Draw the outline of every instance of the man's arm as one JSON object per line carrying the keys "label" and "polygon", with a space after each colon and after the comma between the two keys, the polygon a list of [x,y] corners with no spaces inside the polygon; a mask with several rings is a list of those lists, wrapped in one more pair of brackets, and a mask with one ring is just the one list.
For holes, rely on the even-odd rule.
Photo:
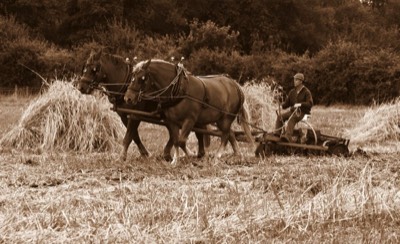
{"label": "man's arm", "polygon": [[308,90],[310,89],[305,89],[305,101],[301,103],[301,107],[303,107],[309,109],[313,106],[313,99],[310,91]]}

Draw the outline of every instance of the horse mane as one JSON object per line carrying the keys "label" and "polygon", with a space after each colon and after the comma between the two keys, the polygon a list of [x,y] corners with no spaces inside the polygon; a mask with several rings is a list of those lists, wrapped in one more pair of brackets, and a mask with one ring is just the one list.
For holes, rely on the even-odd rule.
{"label": "horse mane", "polygon": [[[150,60],[139,61],[133,68],[132,71],[134,73],[139,71],[143,68],[144,64],[145,64]],[[165,63],[169,64],[174,65],[173,63],[160,59],[150,59],[152,63],[153,62]]]}
{"label": "horse mane", "polygon": [[121,56],[113,54],[105,53],[102,55],[110,59],[113,63],[113,64],[118,65],[122,63],[125,63],[125,59]]}

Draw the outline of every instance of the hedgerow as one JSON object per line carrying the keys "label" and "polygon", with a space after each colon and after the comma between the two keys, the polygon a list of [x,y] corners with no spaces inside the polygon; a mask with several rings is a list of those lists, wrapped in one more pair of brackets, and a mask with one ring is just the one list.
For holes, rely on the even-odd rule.
{"label": "hedgerow", "polygon": [[[184,64],[188,70],[197,75],[224,73],[228,74],[242,84],[250,80],[273,80],[279,83],[288,91],[293,85],[293,75],[298,72],[304,73],[306,78],[306,84],[314,95],[314,101],[318,104],[332,104],[336,103],[357,104],[381,103],[398,97],[400,92],[400,55],[394,50],[389,47],[375,47],[344,40],[329,43],[320,51],[312,55],[307,52],[301,55],[278,50],[264,50],[260,49],[252,54],[241,53],[237,39],[239,34],[228,26],[219,26],[210,21],[204,22],[194,21],[187,26],[191,29],[188,35],[170,36],[147,35],[132,27],[115,20],[109,21],[107,25],[98,29],[92,41],[76,45],[68,49],[62,49],[39,38],[32,36],[27,27],[20,24],[11,17],[0,17],[0,75],[0,86],[39,86],[42,81],[37,74],[47,78],[61,77],[80,74],[81,68],[92,49],[105,49],[109,52],[130,58],[136,57],[140,60],[152,58],[158,58],[167,59],[185,57]],[[263,79],[267,77],[272,79]]]}

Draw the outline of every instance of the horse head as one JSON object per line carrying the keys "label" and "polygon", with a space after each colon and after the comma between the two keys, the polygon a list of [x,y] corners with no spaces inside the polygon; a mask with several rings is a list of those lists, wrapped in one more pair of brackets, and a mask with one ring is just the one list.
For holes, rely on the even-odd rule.
{"label": "horse head", "polygon": [[84,66],[83,67],[82,71],[82,75],[78,82],[77,83],[77,89],[81,92],[85,94],[90,94],[93,90],[97,88],[102,80],[106,78],[106,74],[104,73],[102,68],[101,61],[102,51],[97,52],[93,51],[92,51]]}
{"label": "horse head", "polygon": [[140,100],[140,95],[143,93],[148,91],[151,84],[149,81],[150,80],[150,76],[149,67],[151,63],[151,59],[147,61],[143,61],[138,63],[133,69],[132,74],[132,78],[125,94],[124,99],[126,103],[137,104]]}

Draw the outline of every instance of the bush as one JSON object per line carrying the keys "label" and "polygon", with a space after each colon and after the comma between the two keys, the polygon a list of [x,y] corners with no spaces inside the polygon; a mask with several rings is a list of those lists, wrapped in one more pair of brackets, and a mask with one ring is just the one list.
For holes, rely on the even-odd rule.
{"label": "bush", "polygon": [[0,61],[2,64],[0,67],[0,86],[10,87],[21,86],[29,86],[34,87],[41,86],[42,80],[37,74],[47,79],[56,75],[62,75],[69,74],[74,70],[75,66],[74,56],[68,51],[57,48],[43,41],[31,37],[26,27],[19,24],[11,16],[10,18],[0,17],[0,28],[1,32],[0,37]]}
{"label": "bush", "polygon": [[282,51],[274,51],[276,52],[271,52],[269,56],[273,58],[271,62],[272,66],[272,74],[271,74],[284,89],[287,93],[293,86],[293,76],[299,72],[305,74],[306,84],[308,87],[312,81],[313,83],[311,76],[310,78],[310,73],[313,67],[311,67],[311,59],[307,53],[301,56],[293,54],[289,54]]}
{"label": "bush", "polygon": [[117,20],[115,18],[111,21],[108,21],[106,27],[97,27],[96,32],[95,30],[94,38],[97,42],[103,46],[108,48],[110,53],[123,53],[128,52],[134,54],[138,52],[139,43],[143,37],[141,33],[135,28],[131,28],[128,24]]}
{"label": "bush", "polygon": [[235,50],[239,44],[237,39],[240,33],[231,30],[229,26],[221,27],[217,26],[214,22],[210,21],[203,23],[199,22],[198,20],[194,20],[189,26],[190,28],[190,32],[188,36],[182,36],[179,40],[179,51],[183,56],[188,58],[194,55],[195,51],[202,49],[208,49],[212,51],[222,51],[229,52]]}
{"label": "bush", "polygon": [[[29,37],[29,32],[28,28],[24,25],[19,24],[13,16],[6,17],[0,15],[0,39],[2,42],[12,42],[15,40],[17,40],[22,37]],[[8,46],[2,45],[0,50],[4,51],[2,50]]]}
{"label": "bush", "polygon": [[268,54],[264,55],[241,55],[236,51],[214,51],[204,48],[193,53],[188,63],[188,69],[195,73],[204,75],[209,74],[224,73],[228,74],[242,84],[249,80],[261,80],[266,77],[270,76],[274,73],[273,64],[275,57]]}
{"label": "bush", "polygon": [[139,47],[136,56],[140,59],[158,58],[168,60],[172,57],[177,57],[181,56],[176,51],[176,47],[174,38],[167,36],[154,38],[154,37],[147,36],[143,38],[143,40],[139,43]]}
{"label": "bush", "polygon": [[370,104],[377,101],[380,102],[392,99],[399,96],[399,90],[392,88],[398,87],[400,79],[400,56],[389,49],[371,49],[354,43],[342,41],[330,44],[313,58],[313,69],[311,77],[315,82],[312,83],[312,91],[317,94],[316,99],[319,103],[326,104],[337,103],[360,104]]}
{"label": "bush", "polygon": [[43,64],[39,57],[44,54],[46,50],[46,44],[37,40],[33,41],[29,39],[24,38],[13,41],[14,42],[2,43],[8,46],[8,50],[0,52],[0,62],[3,64],[0,67],[0,79],[2,83],[1,85],[14,87],[15,85],[22,86],[40,86],[41,80],[38,76],[31,71],[32,70],[40,74],[43,73],[44,62]]}

